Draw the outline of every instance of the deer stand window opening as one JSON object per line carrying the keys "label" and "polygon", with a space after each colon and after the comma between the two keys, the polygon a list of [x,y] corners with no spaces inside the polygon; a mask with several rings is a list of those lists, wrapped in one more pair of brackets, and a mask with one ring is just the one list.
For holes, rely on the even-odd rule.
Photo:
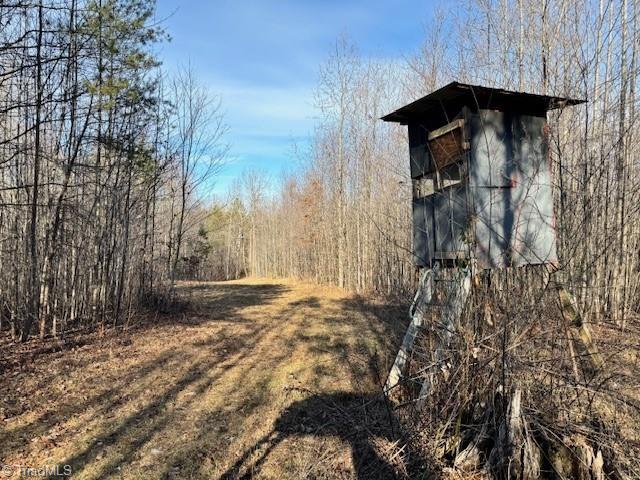
{"label": "deer stand window opening", "polygon": [[430,155],[432,159],[432,168],[435,172],[438,189],[442,189],[460,182],[465,165],[465,157],[469,147],[465,132],[465,123],[464,119],[459,119],[427,134],[427,143]]}
{"label": "deer stand window opening", "polygon": [[461,258],[469,258],[469,248],[466,244],[467,219],[470,215],[468,197],[468,160],[469,154],[468,109],[464,108],[458,115],[456,119],[436,128],[420,122],[409,123],[409,137],[411,149],[414,214],[414,242],[417,266],[432,266],[434,261],[447,262]]}

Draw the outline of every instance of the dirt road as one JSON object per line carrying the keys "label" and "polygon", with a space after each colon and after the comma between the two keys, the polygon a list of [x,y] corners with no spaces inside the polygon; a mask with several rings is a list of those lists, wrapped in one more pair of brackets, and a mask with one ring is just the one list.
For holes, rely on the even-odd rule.
{"label": "dirt road", "polygon": [[0,413],[0,463],[41,468],[46,465],[70,466],[74,478],[292,478],[383,478],[389,467],[383,458],[393,442],[385,409],[377,396],[380,375],[384,376],[406,321],[404,306],[377,304],[336,289],[286,281],[247,280],[221,283],[193,283],[182,285],[179,292],[191,305],[181,314],[159,317],[153,325],[91,342],[74,349],[40,355],[28,364],[6,370],[1,376]]}

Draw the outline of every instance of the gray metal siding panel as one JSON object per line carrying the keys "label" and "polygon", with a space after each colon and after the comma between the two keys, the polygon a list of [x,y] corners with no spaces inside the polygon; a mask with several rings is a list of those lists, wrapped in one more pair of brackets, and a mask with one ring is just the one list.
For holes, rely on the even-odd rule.
{"label": "gray metal siding panel", "polygon": [[470,120],[472,160],[469,172],[470,184],[476,187],[505,187],[511,185],[510,174],[513,167],[512,157],[510,152],[512,140],[510,123],[511,118],[498,111],[481,111],[481,114],[472,114]]}
{"label": "gray metal siding panel", "polygon": [[430,155],[428,150],[427,139],[428,132],[421,124],[413,123],[408,126],[409,136],[410,169],[412,178],[418,178],[431,170],[431,164]]}
{"label": "gray metal siding panel", "polygon": [[520,115],[506,115],[501,112],[484,110],[472,117],[471,162],[469,180],[475,215],[476,254],[480,267],[495,268],[511,265],[537,264],[556,261],[555,235],[551,181],[544,130],[546,119],[539,117]]}
{"label": "gray metal siding panel", "polygon": [[475,214],[475,252],[480,268],[499,268],[508,265],[509,237],[512,226],[512,220],[506,212],[504,194],[508,192],[501,189],[481,188],[470,189],[474,198]]}
{"label": "gray metal siding panel", "polygon": [[467,199],[466,188],[461,184],[460,186],[450,187],[434,195],[433,200],[435,216],[436,239],[435,252],[436,256],[440,255],[446,258],[450,258],[456,254],[463,254],[467,256],[469,252],[465,242],[467,236],[469,217],[469,211],[467,203]]}
{"label": "gray metal siding panel", "polygon": [[431,202],[431,197],[413,199],[413,243],[414,261],[415,265],[421,267],[430,266],[433,256],[434,245],[433,212],[433,206]]}
{"label": "gray metal siding panel", "polygon": [[514,188],[517,201],[514,213],[513,262],[518,265],[557,262],[554,210],[550,167],[548,157],[548,147],[544,131],[547,119],[522,115],[514,118],[513,125],[513,134],[517,147],[514,152],[514,160],[518,167],[518,178]]}

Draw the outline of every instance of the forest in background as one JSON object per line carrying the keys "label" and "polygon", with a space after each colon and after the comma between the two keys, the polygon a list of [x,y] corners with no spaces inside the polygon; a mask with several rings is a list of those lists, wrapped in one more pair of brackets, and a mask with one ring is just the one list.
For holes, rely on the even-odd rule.
{"label": "forest in background", "polygon": [[327,61],[321,66],[315,101],[320,116],[310,149],[299,153],[302,167],[278,180],[252,170],[239,179],[228,200],[215,206],[206,228],[211,249],[202,271],[213,278],[235,278],[239,275],[289,276],[338,285],[357,291],[406,296],[412,294],[416,284],[411,251],[411,184],[405,126],[384,124],[379,117],[453,80],[526,92],[586,99],[585,105],[549,112],[551,158],[554,176],[553,186],[562,277],[576,295],[584,314],[597,319],[606,316],[620,322],[640,302],[640,166],[638,152],[638,19],[640,6],[638,0],[572,2],[567,0],[505,1],[468,0],[461,5],[444,7],[427,27],[424,42],[419,51],[393,63],[362,56],[348,38],[339,39]]}
{"label": "forest in background", "polygon": [[154,2],[147,0],[60,0],[53,2],[4,2],[0,8],[0,245],[3,269],[0,274],[1,328],[24,340],[37,331],[40,338],[87,326],[104,328],[127,322],[134,311],[170,301],[176,279],[231,279],[248,275],[296,277],[376,294],[409,296],[417,285],[411,247],[411,190],[405,127],[382,123],[380,116],[453,80],[515,90],[588,99],[585,105],[550,113],[551,152],[562,273],[587,316],[609,316],[621,322],[640,300],[640,189],[638,153],[638,1],[500,1],[468,0],[457,8],[444,6],[427,27],[421,49],[395,61],[363,57],[348,37],[338,39],[331,54],[320,67],[315,102],[319,116],[311,144],[297,149],[297,168],[275,180],[258,171],[248,171],[236,180],[227,197],[206,205],[202,198],[223,166],[227,148],[220,102],[187,68],[168,76],[154,55],[154,44],[168,39],[160,24],[154,23]]}

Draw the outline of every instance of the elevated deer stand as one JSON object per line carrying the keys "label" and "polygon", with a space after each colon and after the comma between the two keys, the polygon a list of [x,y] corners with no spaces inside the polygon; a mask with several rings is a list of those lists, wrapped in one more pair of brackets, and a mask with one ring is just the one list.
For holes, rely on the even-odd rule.
{"label": "elevated deer stand", "polygon": [[[420,365],[425,371],[436,372],[443,369],[443,353],[460,318],[471,292],[472,278],[478,271],[530,265],[557,265],[555,220],[553,206],[551,166],[548,151],[547,111],[584,102],[580,100],[515,92],[454,82],[383,117],[384,121],[397,122],[408,126],[411,174],[413,187],[413,234],[414,262],[420,271],[419,285],[409,312],[411,320],[385,385],[387,394],[404,381],[407,364],[417,335],[429,310],[438,309],[438,342],[432,354],[431,365]],[[569,293],[560,287],[559,297],[564,317],[579,329],[581,338],[597,364],[601,362],[586,326],[582,323]],[[435,380],[434,372],[424,376],[417,402],[421,406],[429,394]],[[441,298],[433,301],[438,290]]]}

